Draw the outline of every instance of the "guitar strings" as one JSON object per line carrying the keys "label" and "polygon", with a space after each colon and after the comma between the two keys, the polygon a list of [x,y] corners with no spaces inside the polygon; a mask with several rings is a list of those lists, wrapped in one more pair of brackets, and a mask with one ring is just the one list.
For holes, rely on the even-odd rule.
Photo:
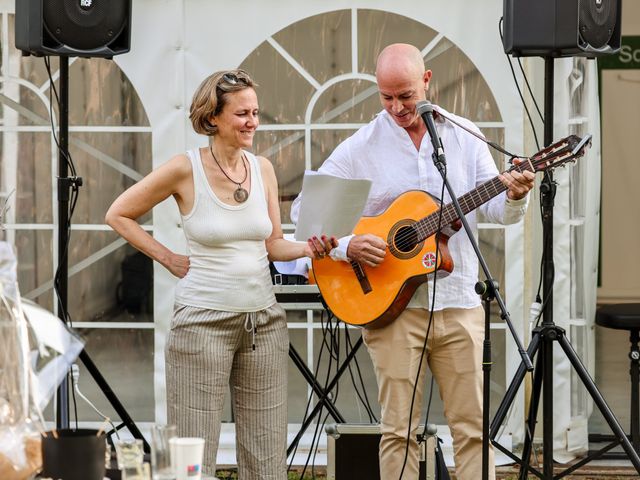
{"label": "guitar strings", "polygon": [[[423,240],[432,236],[437,225],[437,219],[442,209],[443,219],[446,225],[457,220],[457,215],[452,203],[446,204],[446,206],[431,213],[427,216],[420,220],[415,221],[410,227],[413,231],[409,232],[401,232],[395,238],[394,244],[402,251],[406,251],[410,250]],[[482,199],[482,195],[479,191],[484,189],[486,194],[494,193],[496,195],[507,189],[496,177],[477,188],[473,192],[469,192],[461,197],[458,202],[464,203],[467,208],[467,203],[475,198]],[[521,171],[524,167],[519,164],[508,171],[516,169]],[[490,188],[494,192],[489,192]],[[420,239],[417,243],[416,238]]]}
{"label": "guitar strings", "polygon": [[[437,223],[435,219],[438,215],[440,210],[437,210],[420,220],[415,221],[410,227],[412,231],[399,233],[395,238],[395,244],[401,251],[405,252],[412,249],[423,240],[432,236],[437,228]],[[498,177],[494,178],[481,185],[472,191],[460,197],[459,202],[470,211],[474,210],[466,204],[471,200],[473,205],[476,200],[483,201],[483,195],[480,191],[484,190],[485,195],[495,196],[508,189],[500,181]],[[524,162],[518,165],[512,167],[506,172],[510,172],[515,170],[521,173],[526,170],[533,171],[529,165],[546,163],[555,158],[556,163],[561,153],[571,152],[566,145],[558,150],[552,149],[549,153],[538,158],[534,157],[529,158],[530,162]],[[459,220],[452,203],[448,203],[443,209],[444,222],[449,223]]]}
{"label": "guitar strings", "polygon": [[[425,239],[430,237],[434,234],[437,223],[435,219],[439,214],[440,208],[425,217],[414,222],[409,229],[401,231],[395,238],[394,244],[396,248],[403,252],[409,251]],[[517,171],[521,173],[526,170],[533,171],[529,167],[529,163],[537,165],[548,163],[551,160],[560,158],[562,153],[570,152],[569,146],[565,144],[552,149],[553,145],[531,157],[528,158],[530,162],[524,162],[512,167],[505,172]],[[479,186],[475,189],[460,197],[459,202],[467,207],[466,203],[470,200],[482,200],[482,194],[479,192],[484,189],[486,194],[494,196],[499,194],[508,189],[500,181],[498,177],[494,178]],[[449,203],[443,209],[443,220],[447,223],[451,223],[458,220],[453,204]],[[493,188],[493,192],[488,190]],[[536,155],[542,155],[537,158]]]}

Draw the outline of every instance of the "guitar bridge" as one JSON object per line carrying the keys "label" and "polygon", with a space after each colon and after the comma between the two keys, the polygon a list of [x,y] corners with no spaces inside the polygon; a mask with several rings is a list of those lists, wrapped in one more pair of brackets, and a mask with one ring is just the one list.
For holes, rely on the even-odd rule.
{"label": "guitar bridge", "polygon": [[363,268],[359,263],[355,261],[351,261],[350,263],[359,282],[364,294],[369,294],[372,290],[371,285]]}

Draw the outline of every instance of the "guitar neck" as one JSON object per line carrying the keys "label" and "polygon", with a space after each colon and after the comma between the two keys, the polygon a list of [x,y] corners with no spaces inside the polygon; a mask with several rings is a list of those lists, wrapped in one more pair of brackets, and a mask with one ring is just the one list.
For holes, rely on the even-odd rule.
{"label": "guitar neck", "polygon": [[[457,199],[464,215],[472,211],[507,189],[497,176],[492,179],[482,184]],[[439,226],[447,226],[460,218],[452,202],[442,208],[442,216],[440,221],[441,211],[437,210],[426,217],[416,222],[414,227],[418,233],[418,242],[428,238],[437,232]],[[524,162],[512,167],[509,172],[513,171],[522,172],[526,170],[535,171],[529,167],[529,162]]]}

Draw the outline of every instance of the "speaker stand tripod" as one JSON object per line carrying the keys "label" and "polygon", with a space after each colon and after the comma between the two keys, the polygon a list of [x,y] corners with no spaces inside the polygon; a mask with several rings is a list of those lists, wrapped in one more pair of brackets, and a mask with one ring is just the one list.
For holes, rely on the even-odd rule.
{"label": "speaker stand tripod", "polygon": [[[529,357],[533,358],[537,354],[534,372],[531,399],[525,432],[525,438],[521,460],[494,440],[526,374],[525,365],[520,365],[497,411],[490,428],[490,439],[497,448],[521,465],[519,479],[526,479],[529,472],[545,479],[551,479],[563,477],[595,458],[597,455],[589,456],[554,476],[553,464],[553,343],[558,343],[586,389],[625,451],[636,470],[640,473],[640,459],[619,423],[615,417],[566,336],[565,331],[553,323],[553,287],[554,275],[553,252],[553,210],[556,188],[551,171],[547,172],[540,188],[542,208],[543,240],[543,290],[544,294],[543,321],[541,325],[533,330],[531,343],[528,348]],[[545,56],[544,141],[546,146],[551,145],[553,138],[553,96],[554,58]],[[543,469],[542,473],[529,465],[541,391],[543,396]]]}
{"label": "speaker stand tripod", "polygon": [[[68,272],[69,212],[70,189],[78,189],[82,184],[81,177],[68,177],[68,140],[69,126],[68,121],[69,89],[69,59],[65,56],[59,56],[60,67],[59,126],[58,207],[58,268],[56,276],[56,284],[58,303],[58,315],[62,322],[67,323],[68,293]],[[144,449],[147,454],[150,450],[149,445],[126,410],[89,356],[84,348],[79,356],[85,366],[98,386],[123,422],[115,428],[127,427],[134,437],[143,440]],[[56,402],[56,425],[58,429],[68,429],[70,424],[69,417],[69,381],[67,375],[57,391]]]}

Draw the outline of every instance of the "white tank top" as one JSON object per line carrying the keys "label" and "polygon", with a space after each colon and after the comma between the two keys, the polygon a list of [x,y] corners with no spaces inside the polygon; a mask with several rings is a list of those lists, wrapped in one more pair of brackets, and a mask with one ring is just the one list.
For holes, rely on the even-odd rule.
{"label": "white tank top", "polygon": [[223,202],[215,195],[206,177],[199,148],[186,153],[192,164],[194,188],[194,203],[191,211],[182,217],[182,226],[187,240],[190,265],[187,275],[177,283],[175,302],[185,305],[225,311],[244,312],[263,310],[276,302],[270,275],[265,241],[272,233],[272,224],[268,215],[267,203],[258,159],[249,152],[244,152],[249,162],[251,175],[251,189],[247,202],[237,205],[230,205]]}

